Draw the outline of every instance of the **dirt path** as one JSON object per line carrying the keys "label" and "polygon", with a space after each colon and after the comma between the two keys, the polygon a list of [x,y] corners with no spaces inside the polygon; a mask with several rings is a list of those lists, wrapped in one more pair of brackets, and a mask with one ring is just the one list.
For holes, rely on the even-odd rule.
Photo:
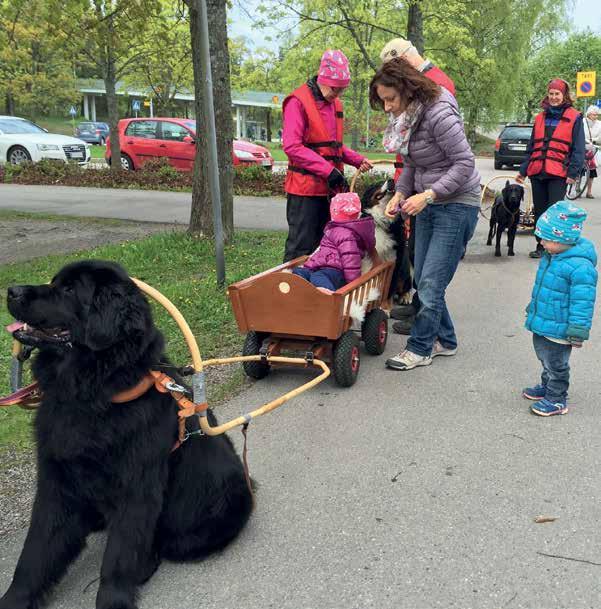
{"label": "dirt path", "polygon": [[148,235],[174,228],[174,225],[115,221],[42,220],[32,219],[7,219],[0,217],[0,265],[27,260],[52,254],[61,254],[93,248],[101,245],[139,239]]}

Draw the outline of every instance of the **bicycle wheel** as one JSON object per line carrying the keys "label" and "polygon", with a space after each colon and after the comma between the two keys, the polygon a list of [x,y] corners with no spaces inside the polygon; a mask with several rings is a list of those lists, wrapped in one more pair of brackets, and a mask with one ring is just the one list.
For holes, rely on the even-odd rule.
{"label": "bicycle wheel", "polygon": [[589,168],[585,165],[576,180],[573,184],[569,184],[566,191],[566,198],[570,200],[574,200],[580,197],[584,192],[586,188],[589,176]]}

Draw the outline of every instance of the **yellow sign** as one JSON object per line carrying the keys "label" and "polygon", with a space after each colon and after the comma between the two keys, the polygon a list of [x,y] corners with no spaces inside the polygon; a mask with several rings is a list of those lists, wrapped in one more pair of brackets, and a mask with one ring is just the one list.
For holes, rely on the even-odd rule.
{"label": "yellow sign", "polygon": [[275,104],[279,104],[279,97],[276,95],[275,94],[272,98],[272,103]]}
{"label": "yellow sign", "polygon": [[146,100],[142,103],[144,103],[144,107],[150,107],[150,101],[148,100]]}
{"label": "yellow sign", "polygon": [[589,71],[585,72],[577,72],[577,82],[576,91],[577,97],[592,97],[596,95],[595,87],[596,81],[596,71]]}

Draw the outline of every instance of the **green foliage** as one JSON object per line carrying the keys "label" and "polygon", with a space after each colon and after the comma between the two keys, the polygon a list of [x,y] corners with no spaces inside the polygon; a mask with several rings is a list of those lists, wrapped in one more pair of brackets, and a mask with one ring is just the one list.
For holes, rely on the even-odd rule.
{"label": "green foliage", "polygon": [[[156,235],[144,240],[106,246],[65,256],[49,256],[32,261],[0,267],[0,300],[5,301],[5,291],[8,286],[18,283],[46,283],[65,263],[86,258],[113,260],[125,266],[130,274],[143,280],[159,290],[176,305],[186,319],[197,339],[203,358],[222,357],[239,354],[243,340],[237,329],[225,290],[218,287],[214,269],[214,242],[204,239],[195,239],[183,233],[170,232]],[[238,232],[234,243],[225,248],[228,285],[281,263],[284,235],[278,232],[266,233]],[[30,428],[31,414],[14,407],[0,411],[0,447],[9,445],[25,447],[31,444]],[[154,307],[155,320],[165,335],[168,355],[179,365],[188,364],[190,358],[181,334],[176,324],[161,306]],[[11,338],[4,331],[0,336],[0,396],[8,392]],[[242,384],[242,376],[234,366],[228,366],[224,384],[228,391]],[[208,387],[210,404],[224,397],[224,387],[209,383]],[[8,312],[3,305],[0,309],[0,323],[4,326],[12,321]]]}
{"label": "green foliage", "polygon": [[[560,42],[552,42],[544,47],[528,61],[517,96],[517,109],[522,119],[529,120],[540,110],[539,103],[545,94],[548,81],[555,76],[565,79],[570,85],[573,95],[575,95],[576,73],[580,71],[597,71],[596,98],[601,97],[601,36],[590,32],[573,34],[564,41]],[[584,97],[579,103],[581,107],[589,103]]]}

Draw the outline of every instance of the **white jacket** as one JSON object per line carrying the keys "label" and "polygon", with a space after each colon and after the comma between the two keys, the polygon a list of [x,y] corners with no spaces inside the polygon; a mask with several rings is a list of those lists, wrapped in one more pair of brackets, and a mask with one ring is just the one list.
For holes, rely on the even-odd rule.
{"label": "white jacket", "polygon": [[585,118],[584,122],[585,126],[584,125],[585,139],[587,144],[598,143],[596,144],[601,144],[601,121],[599,120],[592,121],[591,119]]}

